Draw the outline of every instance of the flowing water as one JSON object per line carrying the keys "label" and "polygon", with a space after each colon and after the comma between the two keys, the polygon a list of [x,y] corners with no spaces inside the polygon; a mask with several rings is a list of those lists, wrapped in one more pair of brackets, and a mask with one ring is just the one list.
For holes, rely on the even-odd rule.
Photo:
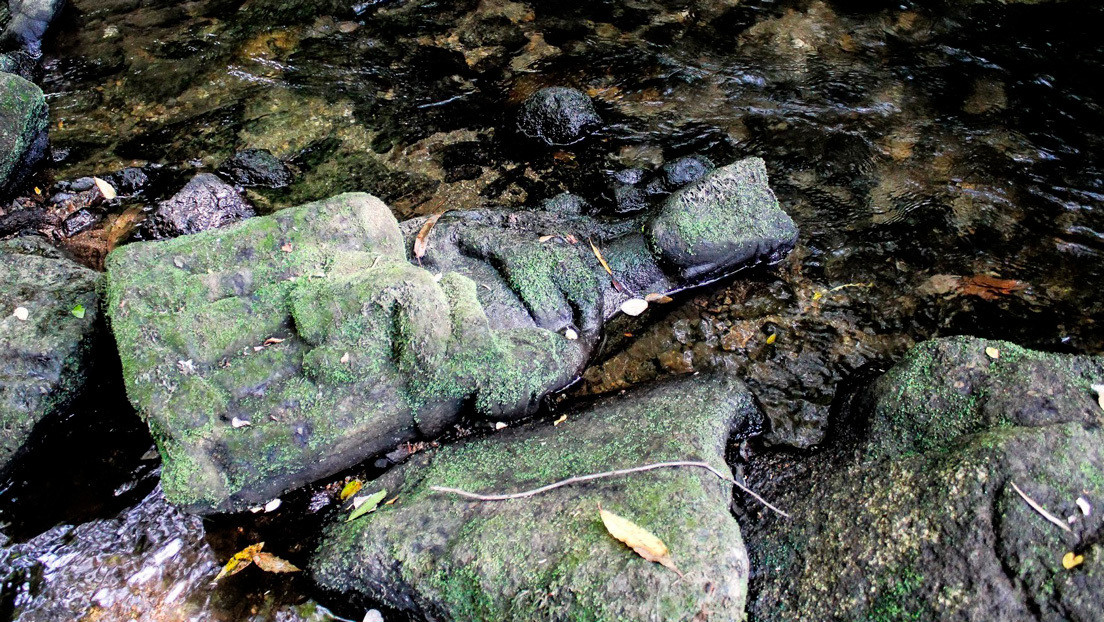
{"label": "flowing water", "polygon": [[[137,202],[173,193],[197,169],[212,169],[238,149],[265,148],[292,166],[297,180],[286,189],[249,191],[249,198],[264,212],[351,190],[368,190],[388,201],[398,217],[485,205],[532,206],[567,189],[602,205],[609,174],[629,168],[652,170],[682,155],[700,154],[719,164],[752,154],[765,158],[779,200],[801,228],[800,245],[783,265],[677,300],[648,325],[616,325],[599,361],[568,397],[617,390],[659,375],[722,368],[745,377],[773,421],[768,441],[806,449],[820,442],[837,385],[888,363],[919,339],[964,332],[1048,350],[1101,353],[1103,307],[1095,290],[1104,272],[1104,114],[1098,94],[1104,79],[1104,6],[1087,0],[1044,4],[694,0],[429,1],[161,0],[73,0],[46,49],[44,84],[51,106],[54,179],[67,179],[139,165],[162,174]],[[558,151],[525,145],[510,131],[513,111],[528,94],[550,84],[576,87],[592,96],[607,125],[588,142]],[[242,524],[217,527],[227,536],[223,556],[250,541]],[[210,619],[234,619],[240,612],[200,607]],[[77,249],[97,233],[90,229],[69,241]],[[40,531],[63,519],[41,520]]]}

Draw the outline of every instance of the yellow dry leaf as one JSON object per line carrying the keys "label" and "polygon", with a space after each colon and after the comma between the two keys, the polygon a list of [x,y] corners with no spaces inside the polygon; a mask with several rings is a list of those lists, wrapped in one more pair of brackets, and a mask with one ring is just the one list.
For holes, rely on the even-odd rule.
{"label": "yellow dry leaf", "polygon": [[117,196],[116,191],[110,183],[98,177],[92,177],[93,181],[103,197],[107,200],[114,200]]}
{"label": "yellow dry leaf", "polygon": [[339,499],[343,501],[359,492],[363,485],[362,481],[357,478],[346,483],[340,493]]}
{"label": "yellow dry leaf", "polygon": [[666,544],[653,534],[629,520],[603,509],[599,506],[600,517],[607,530],[613,537],[627,545],[643,558],[649,561],[660,564],[682,575],[671,558]]}
{"label": "yellow dry leaf", "polygon": [[673,300],[671,297],[664,294],[656,293],[649,293],[644,297],[645,301],[651,303],[666,304],[672,302]]}
{"label": "yellow dry leaf", "polygon": [[1063,567],[1068,570],[1075,568],[1084,562],[1084,558],[1083,555],[1076,555],[1072,552],[1068,552],[1063,558],[1062,561]]}
{"label": "yellow dry leaf", "polygon": [[553,426],[557,426],[566,421],[567,421],[568,417],[566,414],[563,414],[553,422]]}
{"label": "yellow dry leaf", "polygon": [[591,241],[590,246],[596,258],[597,258],[601,265],[609,275],[613,276],[612,270],[607,262],[596,245]]}
{"label": "yellow dry leaf", "polygon": [[301,571],[293,564],[281,558],[266,552],[258,552],[252,556],[253,563],[256,563],[258,567],[267,572],[276,573],[288,573]]}
{"label": "yellow dry leaf", "polygon": [[999,350],[994,347],[986,347],[985,350],[986,355],[991,359],[995,359],[999,358],[1000,354]]}
{"label": "yellow dry leaf", "polygon": [[213,581],[217,581],[225,577],[236,574],[253,563],[255,555],[261,552],[265,542],[260,542],[246,547],[237,553],[233,555],[220,571]]}
{"label": "yellow dry leaf", "polygon": [[767,345],[772,345],[777,339],[777,333],[773,333],[767,337],[766,342]]}

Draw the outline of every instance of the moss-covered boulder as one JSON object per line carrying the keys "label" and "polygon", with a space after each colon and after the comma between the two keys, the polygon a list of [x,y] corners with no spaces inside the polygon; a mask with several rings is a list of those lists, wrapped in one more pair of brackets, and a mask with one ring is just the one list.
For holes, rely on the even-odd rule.
{"label": "moss-covered boulder", "polygon": [[18,238],[0,243],[0,470],[6,469],[41,421],[64,409],[81,390],[87,381],[87,359],[93,340],[98,308],[100,275],[75,263],[40,238]]}
{"label": "moss-covered boulder", "polygon": [[[124,247],[109,256],[109,309],[132,402],[147,419],[165,459],[164,485],[167,498],[199,512],[237,510],[339,470],[415,437],[433,437],[467,413],[504,422],[532,413],[546,394],[563,388],[576,378],[599,340],[601,327],[629,296],[682,289],[700,282],[669,271],[641,233],[641,220],[606,223],[578,213],[488,209],[444,214],[431,226],[422,218],[399,225],[381,201],[366,194],[348,194],[191,236]],[[792,244],[787,231],[762,242],[770,251],[728,268],[734,270],[779,256]],[[770,193],[764,177],[760,186],[731,186],[734,193]],[[588,242],[600,247],[617,281],[616,287]],[[718,239],[742,235],[738,228],[717,228],[708,235]],[[784,215],[776,204],[763,206]]]}
{"label": "moss-covered boulder", "polygon": [[[732,487],[703,469],[689,468],[655,470],[563,487],[528,498],[495,502],[480,502],[430,490],[435,485],[480,492],[518,492],[573,476],[675,460],[703,460],[728,475],[724,457],[728,435],[757,428],[763,419],[741,382],[723,377],[691,376],[649,386],[572,413],[561,425],[536,422],[483,439],[419,454],[364,490],[386,488],[396,502],[349,523],[340,515],[325,533],[310,566],[320,585],[346,595],[379,601],[420,619],[470,621],[590,620],[603,621],[741,620],[744,616],[748,565],[739,527],[729,511]],[[683,575],[645,560],[609,535],[599,517],[598,504],[661,537]]]}
{"label": "moss-covered boulder", "polygon": [[39,87],[17,75],[0,72],[0,198],[16,188],[44,156],[47,145],[48,110],[44,95]]}
{"label": "moss-covered boulder", "polygon": [[[1104,436],[1102,410],[1090,385],[1104,381],[1104,359],[1032,352],[1009,343],[961,337],[922,343],[845,408],[853,423],[825,453],[804,461],[780,454],[759,459],[749,478],[793,513],[792,522],[762,516],[746,530],[755,578],[752,584],[752,620],[1095,620],[1104,608]],[[1016,486],[1068,527],[1068,531],[1050,522],[1016,491]]]}

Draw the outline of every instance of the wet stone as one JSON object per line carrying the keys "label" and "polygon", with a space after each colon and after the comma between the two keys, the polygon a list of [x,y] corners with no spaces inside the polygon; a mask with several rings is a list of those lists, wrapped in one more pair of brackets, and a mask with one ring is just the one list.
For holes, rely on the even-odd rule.
{"label": "wet stone", "polygon": [[292,182],[293,178],[289,169],[269,151],[261,149],[251,149],[238,152],[220,165],[219,171],[238,185],[250,187],[281,188],[288,186]]}
{"label": "wet stone", "polygon": [[[430,486],[446,486],[474,492],[519,492],[572,476],[674,460],[704,461],[728,475],[724,452],[731,433],[741,436],[759,429],[762,419],[752,397],[737,379],[705,375],[657,383],[573,412],[557,427],[541,421],[484,438],[419,454],[381,479],[364,486],[369,492],[384,488],[400,501],[347,524],[342,514],[328,527],[310,565],[320,585],[348,597],[366,597],[425,620],[688,620],[706,610],[715,619],[742,619],[749,571],[738,525],[728,510],[732,487],[702,469],[661,469],[560,488],[524,499],[484,503],[432,491]],[[640,557],[608,534],[598,515],[598,505],[645,528],[664,541],[683,576]]]}
{"label": "wet stone", "polygon": [[548,87],[539,90],[528,98],[522,105],[518,113],[517,126],[520,133],[529,138],[551,146],[563,146],[577,143],[602,126],[602,120],[598,115],[590,98],[578,90],[562,87]]}
{"label": "wet stone", "polygon": [[[465,416],[508,422],[532,413],[546,395],[569,385],[580,373],[601,338],[603,328],[634,291],[678,291],[703,283],[663,267],[667,249],[681,245],[677,232],[652,241],[640,233],[649,218],[608,221],[565,211],[488,209],[444,212],[428,229],[426,216],[399,223],[380,199],[364,194],[346,194],[193,236],[124,246],[108,257],[109,307],[132,402],[149,421],[165,460],[164,486],[168,499],[199,512],[227,511],[251,506],[416,439],[436,437]],[[783,248],[770,240],[765,253],[709,270],[709,278],[721,277],[751,265],[774,260]],[[738,224],[720,220],[694,242],[722,245],[745,234]],[[765,177],[750,186],[734,183],[725,192],[768,194]],[[590,245],[598,246],[620,286],[616,287]],[[722,200],[697,207],[702,217],[730,203]],[[786,241],[790,230],[782,227],[771,239]]]}
{"label": "wet stone", "polygon": [[0,437],[0,470],[6,469],[39,424],[65,408],[81,391],[88,379],[88,361],[98,315],[100,275],[75,263],[40,238],[26,237],[0,242],[0,423],[3,433]]}
{"label": "wet stone", "polygon": [[5,195],[15,189],[44,157],[48,141],[46,129],[48,124],[48,109],[42,90],[32,83],[14,74],[0,72],[0,195]]}
{"label": "wet stone", "polygon": [[236,189],[213,174],[205,173],[196,176],[180,191],[168,200],[161,202],[145,221],[144,231],[147,236],[156,239],[169,238],[197,233],[208,229],[217,228],[255,215],[255,211],[245,200]]}
{"label": "wet stone", "polygon": [[[758,569],[749,610],[752,618],[777,620],[834,619],[1000,620],[1094,619],[1104,602],[1104,569],[1089,560],[1100,558],[1104,500],[1104,436],[1097,397],[1091,388],[1104,374],[1104,359],[1036,352],[1007,342],[958,337],[921,343],[890,371],[847,399],[831,433],[833,440],[822,452],[797,461],[792,455],[767,453],[752,458],[748,482],[792,514],[793,520],[782,522],[749,508],[753,520],[744,522],[753,566]],[[1016,491],[1016,487],[1056,516],[1066,529],[1049,522]],[[1083,556],[1085,563],[1066,569],[1061,560],[1069,553]],[[1092,507],[1091,515],[1081,510],[1078,499]]]}

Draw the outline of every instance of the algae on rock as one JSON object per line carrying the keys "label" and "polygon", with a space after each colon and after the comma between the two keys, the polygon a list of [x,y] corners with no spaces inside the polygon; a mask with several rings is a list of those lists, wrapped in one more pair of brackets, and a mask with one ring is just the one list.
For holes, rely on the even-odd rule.
{"label": "algae on rock", "polygon": [[[28,439],[39,422],[64,408],[84,387],[88,375],[87,360],[98,316],[100,275],[73,262],[41,238],[27,237],[0,242],[0,429],[0,471],[8,466]],[[20,308],[26,310],[26,319],[21,319],[14,311]]]}
{"label": "algae on rock", "polygon": [[[823,453],[795,466],[789,457],[773,455],[754,462],[749,479],[790,510],[795,520],[782,524],[768,516],[744,525],[753,566],[758,569],[752,588],[751,618],[765,620],[977,620],[1098,619],[1104,600],[1104,568],[1100,564],[1104,526],[1104,418],[1089,386],[1104,376],[1104,359],[1033,352],[1009,343],[960,337],[921,343],[898,364],[845,406],[855,425]],[[1070,525],[1069,533],[1048,522],[1016,492],[1013,484]],[[1070,570],[1061,561],[1069,551],[1084,555],[1085,563]],[[1085,516],[1075,500],[1087,500],[1093,511]],[[995,347],[997,359],[985,352]]]}
{"label": "algae on rock", "polygon": [[[350,596],[361,596],[429,620],[499,621],[560,620],[689,620],[705,611],[711,619],[742,620],[749,569],[739,527],[729,511],[732,486],[704,470],[692,468],[656,470],[563,487],[531,497],[500,502],[480,502],[430,490],[430,486],[448,486],[476,492],[518,492],[573,476],[675,460],[701,460],[728,474],[724,456],[729,434],[758,430],[763,418],[743,383],[724,376],[691,376],[661,382],[571,413],[561,426],[538,421],[485,439],[440,448],[418,455],[368,487],[388,489],[399,500],[348,524],[341,515],[326,532],[310,565],[316,580],[325,587]],[[598,504],[653,532],[666,543],[683,576],[643,559],[608,534],[599,517]]]}

